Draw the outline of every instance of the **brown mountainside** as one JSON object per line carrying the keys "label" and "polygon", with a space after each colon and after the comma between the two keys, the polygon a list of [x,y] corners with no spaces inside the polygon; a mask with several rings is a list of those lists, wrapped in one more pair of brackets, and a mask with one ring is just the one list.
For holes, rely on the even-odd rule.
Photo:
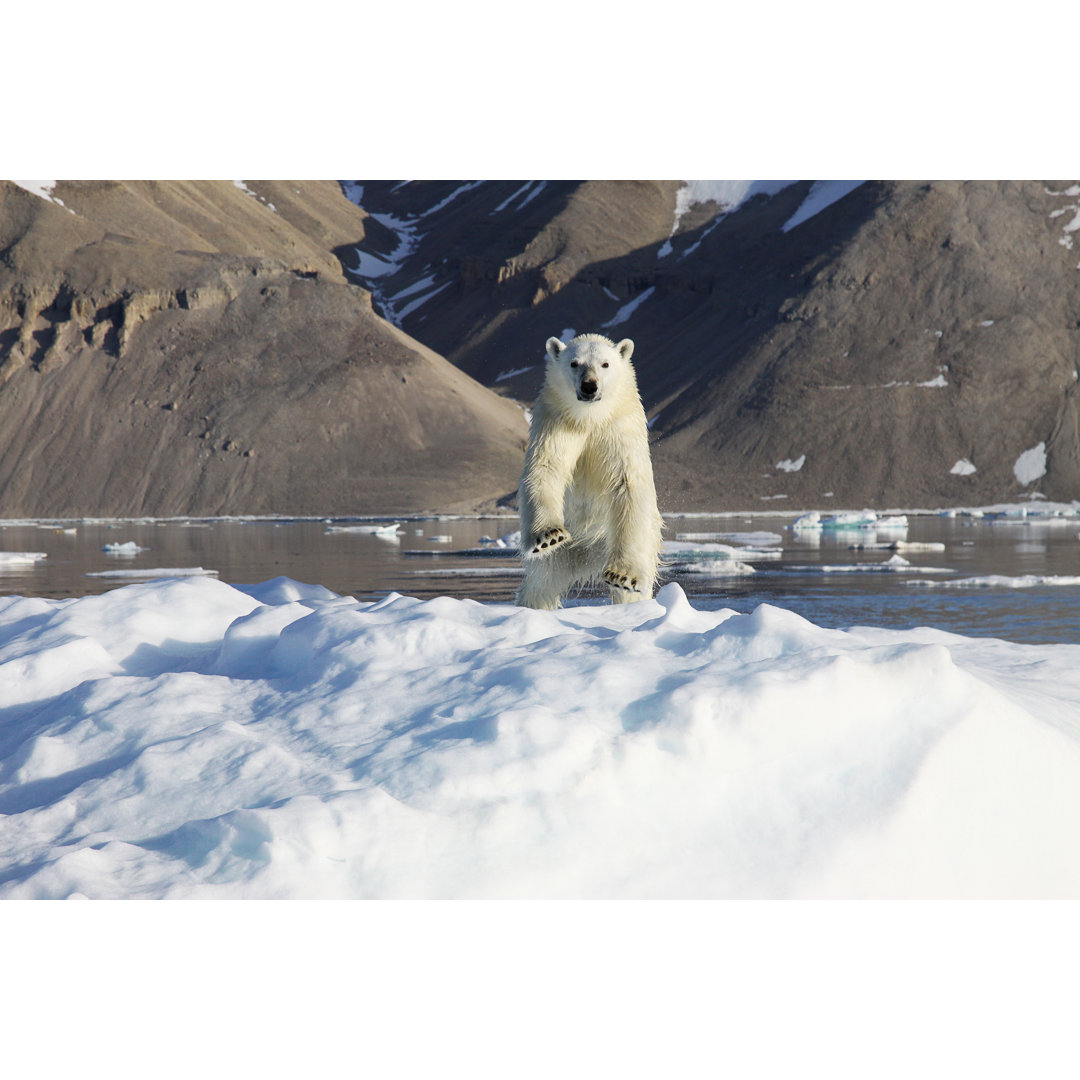
{"label": "brown mountainside", "polygon": [[334,182],[190,182],[59,182],[45,198],[0,181],[0,516],[284,514],[338,514],[472,509],[514,488],[527,429],[521,408],[491,392],[372,311],[370,293],[345,279],[333,249],[363,241],[368,220]]}
{"label": "brown mountainside", "polygon": [[590,330],[636,340],[635,363],[651,424],[659,495],[664,510],[949,506],[1031,498],[1080,499],[1080,246],[1080,183],[1062,182],[865,182],[797,225],[791,219],[821,188],[808,181],[773,186],[735,205],[688,203],[682,181],[144,182],[61,182],[42,196],[0,181],[0,516],[389,513],[472,510],[505,498],[516,486],[527,431],[522,407],[539,389],[546,337]]}
{"label": "brown mountainside", "polygon": [[[384,226],[361,250],[391,253],[399,237],[409,234],[408,252],[399,247],[395,272],[369,280],[379,309],[482,382],[527,401],[539,386],[545,337],[569,329],[634,337],[640,385],[651,417],[660,501],[666,510],[851,506],[948,506],[1043,496],[1055,500],[1080,499],[1080,419],[1076,409],[1080,361],[1080,247],[1071,247],[1080,208],[1077,182],[867,182],[794,228],[784,228],[812,190],[808,180],[750,199],[733,211],[711,202],[690,208],[671,236],[680,182],[591,181],[546,183],[360,182],[351,195]],[[1046,473],[1034,479],[1014,469],[1021,454],[1043,448]],[[345,265],[365,267],[341,251]],[[962,460],[975,470],[952,472]]]}

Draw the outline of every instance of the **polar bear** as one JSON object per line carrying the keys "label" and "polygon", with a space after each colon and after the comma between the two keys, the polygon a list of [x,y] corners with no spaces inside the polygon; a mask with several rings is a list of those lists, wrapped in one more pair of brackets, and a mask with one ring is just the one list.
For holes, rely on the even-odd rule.
{"label": "polar bear", "polygon": [[546,341],[547,360],[544,383],[533,410],[519,497],[524,578],[516,599],[521,607],[556,609],[564,593],[574,585],[602,581],[609,586],[613,604],[651,598],[657,575],[663,525],[657,503],[648,442],[648,428],[630,359],[635,345],[629,338],[616,343],[601,335],[587,333],[565,343],[553,336]]}

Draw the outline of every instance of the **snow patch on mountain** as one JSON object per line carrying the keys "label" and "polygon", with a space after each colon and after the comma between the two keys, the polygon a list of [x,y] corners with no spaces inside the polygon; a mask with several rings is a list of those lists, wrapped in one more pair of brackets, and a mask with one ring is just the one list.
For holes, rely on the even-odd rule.
{"label": "snow patch on mountain", "polygon": [[602,329],[610,328],[628,321],[641,304],[649,298],[655,291],[655,286],[651,286],[620,308],[612,319],[602,324]]}
{"label": "snow patch on mountain", "polygon": [[[1073,234],[1080,229],[1080,203],[1073,203],[1055,210],[1049,215],[1051,219],[1058,219],[1063,217],[1067,214],[1072,213],[1073,217],[1065,223],[1058,241],[1067,250],[1072,251],[1074,247]],[[1047,194],[1058,197],[1077,198],[1080,194],[1080,185],[1074,184],[1062,191],[1053,191],[1046,188]],[[1080,270],[1080,264],[1076,267]]]}
{"label": "snow patch on mountain", "polygon": [[1019,456],[1014,464],[1013,470],[1018,482],[1024,485],[1031,484],[1046,474],[1047,468],[1047,458],[1045,442],[1040,443],[1024,452]]}
{"label": "snow patch on mountain", "polygon": [[714,201],[721,211],[703,232],[701,238],[684,253],[683,257],[691,253],[700,243],[727,215],[736,211],[746,202],[757,195],[773,196],[785,188],[797,182],[793,180],[694,180],[684,181],[676,196],[675,216],[668,239],[658,251],[658,258],[664,258],[672,252],[671,238],[676,235],[682,218],[695,205]]}
{"label": "snow patch on mountain", "polygon": [[814,182],[798,210],[782,227],[782,231],[786,233],[813,217],[865,183],[863,180],[820,180]]}

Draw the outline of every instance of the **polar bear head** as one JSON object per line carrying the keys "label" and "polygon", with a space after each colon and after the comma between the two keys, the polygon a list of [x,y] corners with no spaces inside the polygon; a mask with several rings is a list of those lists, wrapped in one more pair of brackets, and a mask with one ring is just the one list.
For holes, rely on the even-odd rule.
{"label": "polar bear head", "polygon": [[611,404],[626,390],[637,391],[630,360],[635,345],[631,339],[624,339],[616,344],[600,334],[580,334],[567,344],[552,336],[545,342],[548,360],[546,381],[565,405],[577,412],[606,401]]}

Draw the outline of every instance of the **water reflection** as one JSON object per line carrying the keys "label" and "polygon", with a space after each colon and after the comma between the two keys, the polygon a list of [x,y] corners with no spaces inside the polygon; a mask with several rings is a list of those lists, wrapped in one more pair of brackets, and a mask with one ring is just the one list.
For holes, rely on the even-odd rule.
{"label": "water reflection", "polygon": [[[691,545],[728,544],[755,572],[740,576],[726,573],[719,559],[697,567],[707,573],[666,572],[666,580],[677,580],[698,607],[749,610],[764,602],[790,609],[822,626],[871,625],[904,628],[923,624],[968,635],[986,635],[1031,642],[1080,642],[1077,599],[1080,579],[1080,523],[1075,519],[941,517],[909,514],[907,528],[792,530],[796,515],[721,515],[669,518],[666,538]],[[370,601],[394,591],[424,598],[442,594],[488,602],[511,602],[522,572],[515,552],[491,544],[517,529],[516,517],[476,519],[274,520],[13,522],[0,524],[0,593],[60,597],[99,593],[160,572],[212,572],[230,584],[252,584],[283,575]],[[970,588],[951,587],[962,579],[988,579],[995,576],[1013,581]],[[602,601],[603,591],[573,596],[571,603]]]}

